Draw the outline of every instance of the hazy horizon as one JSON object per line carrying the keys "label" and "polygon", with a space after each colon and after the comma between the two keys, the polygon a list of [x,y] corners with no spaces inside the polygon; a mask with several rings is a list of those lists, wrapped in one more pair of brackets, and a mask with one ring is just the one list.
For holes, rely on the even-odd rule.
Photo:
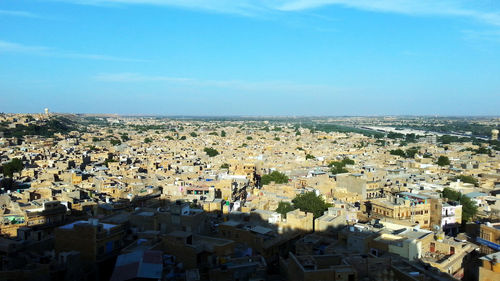
{"label": "hazy horizon", "polygon": [[[231,114],[221,115],[215,114],[209,115],[177,114],[162,114],[140,113],[125,113],[121,114],[109,112],[108,113],[78,112],[56,112],[48,111],[52,114],[69,115],[105,116],[132,117],[154,117],[177,118],[220,118],[275,118],[354,118],[358,117],[363,118],[379,118],[383,117],[406,118],[418,117],[429,118],[500,118],[500,115],[441,115],[437,114],[431,115],[397,115],[393,114],[379,115],[291,115],[265,115]],[[0,112],[0,113],[11,114],[44,114],[44,110],[37,112]]]}

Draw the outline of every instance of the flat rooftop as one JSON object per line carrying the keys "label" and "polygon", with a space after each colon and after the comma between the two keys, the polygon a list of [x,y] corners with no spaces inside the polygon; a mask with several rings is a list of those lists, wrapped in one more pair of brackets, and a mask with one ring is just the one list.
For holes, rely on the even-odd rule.
{"label": "flat rooftop", "polygon": [[[87,221],[75,221],[75,222],[65,225],[58,227],[61,229],[73,229],[75,225],[79,224],[83,224],[92,225]],[[99,225],[103,225],[102,226],[105,230],[109,230],[117,226],[117,225],[114,224],[102,223],[99,222]]]}

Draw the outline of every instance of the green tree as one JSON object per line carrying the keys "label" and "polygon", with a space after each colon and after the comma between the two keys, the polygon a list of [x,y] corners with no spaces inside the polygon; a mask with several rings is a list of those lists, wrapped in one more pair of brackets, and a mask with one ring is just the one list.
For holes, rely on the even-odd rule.
{"label": "green tree", "polygon": [[473,219],[477,213],[477,207],[474,201],[472,200],[468,197],[457,191],[453,190],[449,188],[444,188],[442,194],[444,198],[447,198],[453,201],[459,201],[462,206],[462,223],[467,222]]}
{"label": "green tree", "polygon": [[294,205],[294,207],[299,209],[304,212],[309,212],[313,213],[315,219],[323,215],[324,211],[328,209],[332,205],[325,202],[321,196],[317,196],[315,192],[308,192],[306,193],[297,195],[292,201]]}
{"label": "green tree", "polygon": [[316,157],[310,154],[306,154],[305,159],[306,157],[306,160],[312,159],[316,159],[314,158]]}
{"label": "green tree", "polygon": [[281,214],[283,218],[286,218],[286,215],[287,213],[296,209],[291,203],[282,201],[280,202],[279,203],[277,208],[275,211]]}
{"label": "green tree", "polygon": [[352,165],[355,163],[354,160],[347,158],[345,158],[341,161],[333,161],[328,164],[328,165],[330,168],[330,172],[333,174],[345,173],[350,172],[344,167],[347,165]]}
{"label": "green tree", "polygon": [[122,134],[121,137],[121,141],[123,142],[125,142],[131,139],[129,137],[128,134]]}
{"label": "green tree", "polygon": [[489,149],[485,147],[481,147],[476,150],[474,151],[478,154],[489,154],[491,153],[491,149]]}
{"label": "green tree", "polygon": [[479,186],[479,183],[477,179],[472,176],[463,175],[459,175],[459,176],[453,178],[452,180],[455,181],[460,180],[461,182],[473,184],[476,186]]}
{"label": "green tree", "polygon": [[218,133],[216,132],[210,132],[209,135],[219,136],[218,135]]}
{"label": "green tree", "polygon": [[112,162],[118,162],[118,161],[112,158],[108,158],[104,161],[104,165],[107,167],[109,167],[109,166],[108,164]]}
{"label": "green tree", "polygon": [[185,140],[188,138],[186,136],[182,136],[178,139],[181,140]]}
{"label": "green tree", "polygon": [[114,146],[122,144],[121,143],[121,141],[117,139],[110,139],[109,142],[112,143],[110,144]]}
{"label": "green tree", "polygon": [[406,153],[406,158],[414,158],[415,156],[418,152],[418,148],[410,148],[406,150],[405,155]]}
{"label": "green tree", "polygon": [[222,137],[226,137],[226,133],[223,129],[223,132],[222,130],[220,136]]}
{"label": "green tree", "polygon": [[23,170],[24,166],[21,160],[17,158],[13,158],[10,162],[7,163],[2,166],[2,169],[4,176],[9,177],[11,178],[15,172],[16,173],[20,172]]}
{"label": "green tree", "polygon": [[210,157],[213,157],[219,154],[219,153],[216,149],[210,148],[206,148],[208,147],[204,148],[204,152]]}
{"label": "green tree", "polygon": [[151,143],[152,141],[152,139],[148,137],[147,136],[144,140],[144,143]]}
{"label": "green tree", "polygon": [[474,201],[470,198],[464,195],[465,196],[461,196],[460,201],[460,202],[462,206],[462,221],[465,222],[471,221],[475,216],[477,213],[477,207]]}
{"label": "green tree", "polygon": [[245,139],[250,140],[252,140],[254,138],[250,136],[246,136],[248,137]]}
{"label": "green tree", "polygon": [[395,150],[390,150],[390,154],[393,155],[399,156],[405,158],[406,158],[406,153],[401,149],[397,149]]}
{"label": "green tree", "polygon": [[225,164],[222,164],[220,168],[223,169],[229,169],[230,165],[227,163],[223,163]]}
{"label": "green tree", "polygon": [[191,132],[190,135],[192,137],[197,137],[198,136],[195,132]]}
{"label": "green tree", "polygon": [[277,171],[273,171],[272,173],[265,175],[262,176],[261,181],[261,185],[265,185],[270,183],[274,181],[277,184],[283,184],[288,182],[289,178],[284,174]]}
{"label": "green tree", "polygon": [[450,161],[448,157],[446,156],[441,155],[441,157],[440,155],[437,161],[437,164],[442,167],[443,166],[450,165]]}
{"label": "green tree", "polygon": [[347,158],[345,158],[340,162],[344,164],[344,166],[347,165],[354,165],[355,163],[355,161],[351,159]]}

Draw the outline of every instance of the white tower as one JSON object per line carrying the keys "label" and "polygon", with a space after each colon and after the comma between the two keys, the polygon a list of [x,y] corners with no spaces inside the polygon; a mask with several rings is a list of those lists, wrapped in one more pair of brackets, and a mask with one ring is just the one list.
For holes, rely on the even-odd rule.
{"label": "white tower", "polygon": [[49,115],[49,109],[47,108],[44,109],[45,115]]}
{"label": "white tower", "polygon": [[494,128],[491,132],[491,140],[498,140],[498,138],[499,130],[495,129]]}

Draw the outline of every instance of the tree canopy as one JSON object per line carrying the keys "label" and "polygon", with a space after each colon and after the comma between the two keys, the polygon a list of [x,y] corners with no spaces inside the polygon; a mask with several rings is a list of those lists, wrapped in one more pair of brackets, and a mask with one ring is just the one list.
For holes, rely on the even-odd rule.
{"label": "tree canopy", "polygon": [[416,156],[414,155],[418,153],[418,148],[416,147],[412,148],[410,148],[405,151],[401,149],[391,150],[390,149],[390,154],[393,155],[399,156],[405,158],[413,158]]}
{"label": "tree canopy", "polygon": [[440,155],[437,161],[437,163],[439,166],[443,166],[450,165],[450,161],[448,157],[446,156],[441,155],[441,157]]}
{"label": "tree canopy", "polygon": [[474,201],[473,201],[468,197],[459,192],[449,188],[444,188],[443,193],[442,191],[443,197],[444,197],[454,201],[459,201],[462,206],[462,222],[466,222],[471,220],[472,219],[473,219],[477,212],[477,207]]}
{"label": "tree canopy", "polygon": [[213,157],[220,154],[219,153],[216,149],[206,147],[205,149],[204,147],[204,151],[209,157]]}
{"label": "tree canopy", "polygon": [[479,183],[477,179],[472,176],[463,175],[459,175],[459,176],[453,178],[454,181],[460,180],[461,182],[473,184],[476,186],[479,186]]}
{"label": "tree canopy", "polygon": [[8,177],[12,177],[14,173],[15,173],[19,172],[23,170],[24,166],[21,160],[17,158],[13,158],[10,162],[7,163],[2,166],[2,169],[4,176]]}
{"label": "tree canopy", "polygon": [[272,173],[265,175],[262,176],[261,181],[261,185],[265,185],[270,183],[274,181],[277,184],[283,184],[288,182],[289,178],[284,174],[277,171],[273,171]]}
{"label": "tree canopy", "polygon": [[309,212],[313,213],[315,219],[323,215],[325,210],[332,205],[325,202],[323,198],[319,196],[314,192],[308,192],[306,193],[297,195],[292,201],[294,208],[297,208],[304,212]]}
{"label": "tree canopy", "polygon": [[280,203],[279,201],[278,207],[275,211],[281,214],[283,218],[286,218],[286,215],[287,213],[296,209],[291,203],[282,201]]}
{"label": "tree canopy", "polygon": [[354,160],[347,158],[345,158],[341,161],[333,161],[328,164],[328,165],[330,168],[330,172],[333,174],[345,173],[350,172],[344,167],[347,165],[352,165],[355,163]]}

